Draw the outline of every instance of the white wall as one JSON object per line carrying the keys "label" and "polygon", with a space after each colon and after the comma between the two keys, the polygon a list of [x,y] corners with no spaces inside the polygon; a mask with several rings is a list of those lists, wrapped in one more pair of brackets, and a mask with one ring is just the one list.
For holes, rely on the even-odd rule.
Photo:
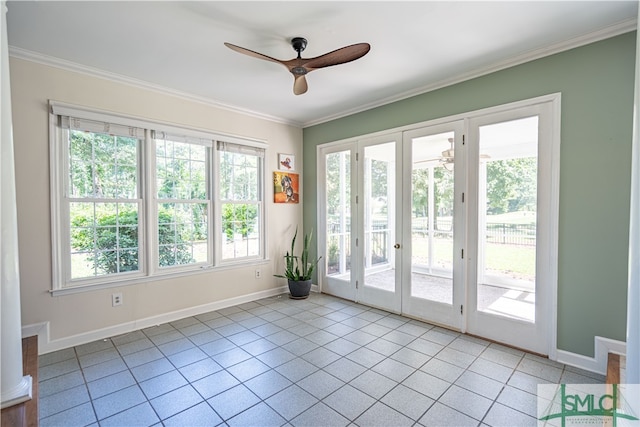
{"label": "white wall", "polygon": [[[292,153],[302,160],[302,129],[149,90],[12,57],[10,63],[14,132],[21,289],[22,327],[49,323],[49,342],[41,343],[40,348],[43,352],[133,328],[140,319],[161,318],[172,312],[186,312],[195,307],[258,293],[265,293],[285,285],[285,280],[272,278],[274,272],[281,273],[283,254],[296,224],[302,226],[302,205],[273,205],[272,172],[277,168],[277,153]],[[52,283],[49,181],[49,130],[47,106],[49,100],[53,100],[218,132],[266,140],[268,144],[266,160],[266,212],[269,261],[260,266],[262,278],[255,279],[255,266],[208,272],[177,279],[159,280],[140,284],[53,297],[49,292]],[[124,304],[115,308],[110,305],[112,292],[122,292]]]}

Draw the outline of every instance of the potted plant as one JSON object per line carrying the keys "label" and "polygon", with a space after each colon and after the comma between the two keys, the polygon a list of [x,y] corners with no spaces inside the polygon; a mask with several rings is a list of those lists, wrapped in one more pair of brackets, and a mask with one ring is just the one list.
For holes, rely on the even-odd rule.
{"label": "potted plant", "polygon": [[275,277],[286,278],[288,282],[291,298],[296,299],[303,299],[308,297],[311,289],[311,278],[314,270],[321,257],[313,260],[309,260],[309,248],[312,236],[312,233],[304,236],[303,246],[301,254],[298,256],[294,254],[296,238],[297,238],[297,227],[291,245],[291,251],[286,253],[285,257],[285,270],[284,275],[275,275]]}

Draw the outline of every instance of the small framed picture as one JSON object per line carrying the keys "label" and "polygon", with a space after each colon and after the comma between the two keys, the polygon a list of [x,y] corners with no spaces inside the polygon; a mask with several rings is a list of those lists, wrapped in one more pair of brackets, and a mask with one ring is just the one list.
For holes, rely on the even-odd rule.
{"label": "small framed picture", "polygon": [[286,154],[280,153],[278,155],[278,168],[279,170],[288,171],[294,171],[295,169],[295,156],[290,154]]}
{"label": "small framed picture", "polygon": [[274,173],[274,203],[299,203],[300,196],[299,195],[299,174],[294,173],[279,171]]}

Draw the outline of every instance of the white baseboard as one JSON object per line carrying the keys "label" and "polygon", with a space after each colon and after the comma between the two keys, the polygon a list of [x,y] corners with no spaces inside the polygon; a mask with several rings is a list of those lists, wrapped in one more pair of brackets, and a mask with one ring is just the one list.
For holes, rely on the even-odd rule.
{"label": "white baseboard", "polygon": [[45,322],[22,326],[22,337],[38,335],[38,351],[39,355],[107,338],[177,320],[253,301],[286,293],[289,289],[285,286],[218,301],[158,315],[79,334],[57,339],[50,340],[50,322]]}
{"label": "white baseboard", "polygon": [[[50,338],[50,322],[45,322],[22,326],[22,337],[38,335],[38,354],[40,355],[115,336],[196,315],[282,294],[289,290],[285,285],[281,287],[205,304],[146,318],[120,324],[88,332],[52,340]],[[594,358],[558,349],[557,348],[555,361],[606,376],[608,352],[626,355],[626,343],[612,339],[596,336],[594,340]],[[319,286],[314,284],[311,288],[312,292],[319,292]]]}
{"label": "white baseboard", "polygon": [[594,357],[590,357],[558,349],[556,361],[562,363],[600,374],[606,375],[607,367],[608,353],[614,353],[622,355],[626,355],[626,343],[612,339],[596,336],[594,339]]}

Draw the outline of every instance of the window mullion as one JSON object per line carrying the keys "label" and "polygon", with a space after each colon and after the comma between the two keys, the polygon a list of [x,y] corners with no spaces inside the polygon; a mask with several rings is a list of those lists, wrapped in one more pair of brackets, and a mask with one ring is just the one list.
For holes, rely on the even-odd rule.
{"label": "window mullion", "polygon": [[258,209],[260,213],[260,221],[259,223],[261,240],[259,250],[259,256],[262,258],[267,258],[266,248],[267,242],[266,222],[267,212],[264,201],[265,195],[265,183],[267,182],[265,176],[265,157],[263,157],[258,159],[258,168],[257,172],[258,186],[257,190],[258,192],[257,197],[258,205]]}
{"label": "window mullion", "polygon": [[212,245],[213,243],[212,260],[214,265],[219,265],[222,258],[222,235],[220,231],[222,228],[221,222],[220,181],[219,177],[220,163],[218,147],[214,146],[215,147],[210,149],[209,161],[211,166],[208,173],[210,185],[207,187],[210,191],[212,205],[212,214],[209,221],[210,225],[210,235],[213,234]]}
{"label": "window mullion", "polygon": [[145,255],[146,267],[145,271],[148,276],[152,276],[157,273],[159,264],[158,243],[157,197],[156,160],[155,156],[156,148],[155,140],[151,136],[151,131],[145,130],[145,139],[144,150],[142,150],[142,163],[144,170],[144,204],[146,213],[145,218],[145,231],[146,253]]}

